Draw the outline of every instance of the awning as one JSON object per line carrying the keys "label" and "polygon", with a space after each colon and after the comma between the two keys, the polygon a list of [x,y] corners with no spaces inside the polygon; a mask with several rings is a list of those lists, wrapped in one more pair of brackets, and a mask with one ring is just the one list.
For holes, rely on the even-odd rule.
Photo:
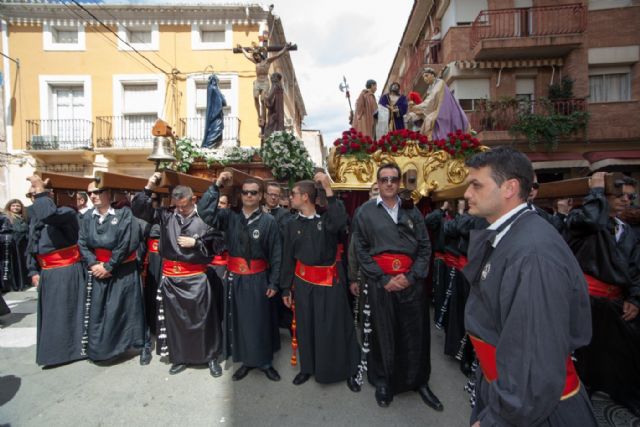
{"label": "awning", "polygon": [[534,170],[570,168],[580,168],[589,166],[589,162],[585,159],[581,153],[561,152],[546,153],[544,152],[536,152],[527,154],[532,163]]}
{"label": "awning", "polygon": [[461,69],[471,69],[516,68],[529,68],[547,66],[563,66],[563,58],[547,58],[545,59],[521,59],[484,61],[462,60],[455,61],[456,66]]}
{"label": "awning", "polygon": [[580,168],[587,167],[592,171],[604,168],[609,166],[626,165],[640,165],[640,150],[613,150],[611,151],[595,151],[583,153],[569,152],[550,152],[552,153],[540,152],[526,153],[532,164],[535,170],[569,168]]}
{"label": "awning", "polygon": [[590,164],[590,169],[593,171],[609,166],[620,165],[640,165],[640,150],[621,150],[617,151],[597,151],[584,153],[584,158],[588,160]]}

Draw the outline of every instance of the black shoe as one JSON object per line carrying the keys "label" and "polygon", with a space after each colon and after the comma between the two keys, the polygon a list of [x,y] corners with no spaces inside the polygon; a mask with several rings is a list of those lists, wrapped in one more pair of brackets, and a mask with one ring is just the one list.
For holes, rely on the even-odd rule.
{"label": "black shoe", "polygon": [[353,392],[360,392],[361,390],[361,386],[357,383],[355,375],[351,377],[349,377],[346,382],[349,389]]}
{"label": "black shoe", "polygon": [[426,405],[437,411],[443,411],[443,406],[437,397],[430,389],[427,384],[419,387],[417,391]]}
{"label": "black shoe", "polygon": [[222,376],[222,369],[220,365],[217,360],[218,359],[213,359],[208,362],[208,366],[210,371],[211,376],[215,378]]}
{"label": "black shoe", "polygon": [[297,374],[293,381],[293,384],[296,385],[300,385],[308,381],[311,376],[310,374],[298,373],[300,374]]}
{"label": "black shoe", "polygon": [[149,348],[144,347],[141,352],[140,354],[140,358],[139,362],[141,366],[149,365],[150,361],[152,360],[152,356],[151,349]]}
{"label": "black shoe", "polygon": [[384,408],[389,406],[393,398],[387,386],[377,386],[375,394],[376,401],[379,406]]}
{"label": "black shoe", "polygon": [[253,369],[244,365],[243,365],[233,374],[232,379],[234,381],[238,381],[244,378],[249,372],[249,371]]}
{"label": "black shoe", "polygon": [[187,368],[187,365],[185,364],[173,364],[170,369],[169,372],[170,375],[175,375],[182,372],[183,371]]}
{"label": "black shoe", "polygon": [[280,381],[281,379],[280,375],[279,374],[273,367],[270,367],[266,369],[262,369],[268,379],[272,381]]}

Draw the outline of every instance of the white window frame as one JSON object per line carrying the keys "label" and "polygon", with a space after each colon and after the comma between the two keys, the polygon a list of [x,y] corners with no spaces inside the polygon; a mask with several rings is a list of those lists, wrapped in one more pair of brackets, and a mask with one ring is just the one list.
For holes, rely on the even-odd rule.
{"label": "white window frame", "polygon": [[85,105],[83,119],[92,121],[92,83],[90,75],[39,75],[39,82],[40,116],[41,121],[50,119],[52,115],[50,109],[50,101],[52,94],[52,87],[59,86],[70,86],[75,85],[82,86],[85,100]]}
{"label": "white window frame", "polygon": [[[86,41],[84,24],[70,25],[66,26],[62,25],[53,25],[46,22],[43,26],[43,45],[45,51],[86,51]],[[57,28],[70,28],[75,26],[77,27],[78,33],[78,42],[74,44],[62,43],[58,43],[54,42],[53,31]]]}
{"label": "white window frame", "polygon": [[[154,23],[150,25],[128,25],[118,24],[118,50],[123,51],[133,51],[132,47],[140,51],[159,51],[159,27],[157,23]],[[151,32],[151,42],[149,43],[132,42],[129,38],[129,29],[138,30],[143,28],[149,28]],[[122,40],[126,40],[130,45],[125,44]]]}
{"label": "white window frame", "polygon": [[131,74],[129,75],[113,75],[113,116],[123,116],[123,109],[124,85],[129,84],[157,84],[158,90],[158,95],[160,102],[158,104],[157,115],[161,119],[164,108],[166,87],[165,86],[165,76],[162,74]]}
{"label": "white window frame", "polygon": [[228,23],[224,24],[225,38],[225,42],[202,42],[201,35],[201,29],[208,27],[212,27],[207,25],[192,24],[191,29],[191,40],[192,50],[216,50],[231,49],[233,45],[233,40],[232,24]]}
{"label": "white window frame", "polygon": [[620,75],[624,74],[629,76],[627,80],[629,86],[628,87],[629,99],[623,100],[611,100],[593,101],[589,95],[588,102],[596,104],[605,103],[628,102],[633,100],[633,80],[632,67],[627,65],[621,65],[617,66],[589,66],[588,77],[589,79],[595,76],[616,75]]}
{"label": "white window frame", "polygon": [[[207,84],[209,76],[199,73],[187,76],[187,117],[196,117],[196,85],[202,83]],[[230,109],[229,115],[232,116],[239,117],[238,111],[239,89],[239,79],[237,73],[216,73],[220,81],[231,81],[231,97],[225,97],[226,102]]]}

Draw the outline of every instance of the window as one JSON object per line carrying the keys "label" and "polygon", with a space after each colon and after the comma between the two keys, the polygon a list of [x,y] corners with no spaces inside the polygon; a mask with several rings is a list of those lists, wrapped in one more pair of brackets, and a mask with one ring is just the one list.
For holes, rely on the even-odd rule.
{"label": "window", "polygon": [[484,99],[489,98],[489,79],[461,79],[453,82],[451,86],[451,89],[464,111],[476,111],[480,102]]}
{"label": "window", "polygon": [[192,49],[197,50],[204,50],[227,49],[232,48],[232,28],[231,24],[223,25],[200,25],[194,24],[192,27]]}
{"label": "window", "polygon": [[[119,50],[132,50],[131,46],[137,50],[159,50],[159,37],[158,24],[154,24],[150,25],[133,25],[129,26],[121,25],[118,26],[118,35],[120,38],[118,41],[118,46]],[[121,40],[124,40],[128,43],[125,43]]]}
{"label": "window", "polygon": [[143,147],[150,144],[151,139],[151,130],[158,117],[158,106],[160,102],[158,98],[158,89],[157,84],[137,83],[128,83],[123,85],[123,114],[121,122],[121,141],[124,146],[133,147]]}
{"label": "window", "polygon": [[85,50],[85,37],[84,26],[80,25],[58,25],[44,24],[43,29],[43,38],[44,50],[51,51],[51,50],[66,51],[74,51]]}
{"label": "window", "polygon": [[533,113],[534,107],[533,103],[535,90],[535,78],[516,78],[516,93],[515,98],[519,101],[518,106],[519,110],[523,112],[528,111]]}
{"label": "window", "polygon": [[593,68],[589,70],[589,87],[590,93],[589,98],[589,102],[595,103],[600,102],[612,102],[627,101],[631,100],[631,88],[630,67],[604,67],[600,68]]}
{"label": "window", "polygon": [[469,25],[473,23],[482,10],[487,10],[487,0],[456,0],[455,4],[456,20],[456,25]]}

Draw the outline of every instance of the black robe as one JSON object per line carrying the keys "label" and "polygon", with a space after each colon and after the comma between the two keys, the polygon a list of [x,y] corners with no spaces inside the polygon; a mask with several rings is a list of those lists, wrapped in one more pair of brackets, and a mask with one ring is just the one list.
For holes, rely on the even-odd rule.
{"label": "black robe", "polygon": [[515,213],[494,250],[489,248],[501,230],[479,230],[472,232],[469,250],[469,264],[462,270],[472,287],[466,304],[465,321],[469,334],[480,339],[496,348],[497,379],[490,383],[484,379],[481,370],[477,370],[477,403],[472,415],[471,424],[479,420],[481,425],[512,426],[597,426],[590,403],[582,384],[577,395],[561,400],[566,378],[566,362],[573,351],[589,342],[591,334],[590,314],[586,284],[580,268],[560,234],[547,222],[529,209]]}
{"label": "black robe", "polygon": [[55,365],[85,358],[82,352],[83,318],[87,278],[82,262],[63,267],[41,270],[36,260],[36,254],[47,254],[54,251],[76,245],[78,238],[79,226],[76,213],[73,209],[66,207],[57,208],[47,192],[35,196],[34,202],[30,209],[30,228],[28,250],[29,276],[39,275],[36,361],[38,365],[44,366]]}
{"label": "black robe", "polygon": [[[592,276],[604,282],[621,288],[625,299],[640,308],[640,241],[630,226],[626,223],[618,242],[615,238],[615,220],[609,217],[609,205],[602,189],[592,189],[581,207],[571,210],[566,221],[567,239],[584,273]],[[631,401],[640,406],[640,316],[629,322],[621,319],[623,299],[612,300],[599,297],[591,297],[591,303],[593,327],[593,337],[590,344],[578,352],[578,367],[581,377],[588,387],[608,393],[613,399],[622,403]]]}
{"label": "black robe", "polygon": [[[216,302],[207,275],[203,273],[184,277],[175,277],[163,276],[160,284],[162,309],[164,310],[164,319],[158,318],[160,327],[166,324],[166,342],[162,333],[158,336],[162,352],[168,351],[170,361],[174,364],[203,364],[218,357],[222,340]],[[217,194],[213,195],[210,188],[199,201],[195,212],[187,218],[178,217],[173,208],[152,208],[151,191],[146,190],[135,195],[132,204],[133,213],[147,222],[160,225],[159,253],[163,259],[196,264],[208,265],[214,255],[221,247],[221,236],[212,229],[212,211],[217,208]],[[176,241],[179,236],[187,236],[196,238],[196,246],[192,248],[181,248]]]}
{"label": "black robe", "polygon": [[[431,370],[430,355],[430,332],[424,280],[427,276],[431,251],[429,240],[423,217],[415,207],[411,208],[399,207],[397,225],[382,205],[378,205],[376,200],[370,200],[361,206],[355,219],[354,233],[352,237],[356,242],[356,255],[369,287],[371,305],[372,329],[371,351],[368,358],[368,380],[374,385],[388,385],[393,394],[414,390],[428,382]],[[408,288],[395,292],[387,292],[384,288],[392,276],[384,274],[372,257],[384,253],[405,254],[413,259],[411,270],[405,274],[410,284]]]}
{"label": "black robe", "polygon": [[[283,235],[283,253],[282,272],[280,284],[284,296],[294,287],[295,309],[301,373],[314,375],[317,382],[328,383],[344,380],[355,374],[360,357],[346,290],[346,275],[341,262],[336,263],[336,254],[340,236],[347,224],[347,215],[343,204],[334,197],[328,197],[328,210],[321,216],[316,214],[314,218],[306,218],[299,215],[285,225]],[[332,286],[320,286],[307,282],[294,274],[297,260],[308,266],[330,266],[336,264],[336,269],[341,269]]]}
{"label": "black robe", "polygon": [[[157,330],[156,326],[157,320],[157,309],[158,287],[161,279],[162,269],[162,259],[157,251],[153,252],[148,249],[150,239],[159,239],[160,233],[160,229],[159,224],[151,224],[140,219],[145,225],[143,231],[143,238],[140,245],[139,256],[141,263],[141,273],[145,311],[145,319],[149,329],[152,334],[157,335]],[[159,346],[156,350],[160,352]]]}
{"label": "black robe", "polygon": [[[264,213],[259,209],[247,219],[242,212],[236,212],[230,209],[220,209],[215,212],[215,218],[225,235],[229,257],[240,257],[248,261],[259,259],[265,260],[269,266],[267,270],[256,274],[240,275],[228,271],[225,291],[228,295],[225,299],[224,345],[225,357],[233,356],[233,362],[240,362],[249,367],[267,367],[271,365],[274,352],[280,349],[276,301],[277,295],[271,298],[266,297],[267,288],[278,292],[282,251],[280,234],[277,223],[273,216]],[[213,187],[217,193],[218,187]]]}
{"label": "black robe", "polygon": [[139,241],[139,232],[138,225],[128,207],[115,210],[115,214],[108,213],[103,222],[99,224],[99,216],[94,214],[95,209],[88,210],[83,217],[80,230],[79,247],[87,266],[91,267],[99,263],[94,252],[99,248],[111,250],[112,254],[108,262],[104,263],[104,268],[111,273],[111,277],[101,279],[93,276],[90,300],[88,343],[88,358],[96,361],[107,360],[119,355],[131,348],[139,348],[143,346],[145,329],[144,310],[139,273],[136,261],[124,262],[132,253],[138,251]]}
{"label": "black robe", "polygon": [[28,276],[26,251],[28,240],[28,225],[26,221],[20,217],[15,217],[13,223],[7,218],[5,223],[0,228],[0,238],[2,239],[0,249],[0,256],[2,271],[2,285],[3,291],[22,291],[31,285]]}

